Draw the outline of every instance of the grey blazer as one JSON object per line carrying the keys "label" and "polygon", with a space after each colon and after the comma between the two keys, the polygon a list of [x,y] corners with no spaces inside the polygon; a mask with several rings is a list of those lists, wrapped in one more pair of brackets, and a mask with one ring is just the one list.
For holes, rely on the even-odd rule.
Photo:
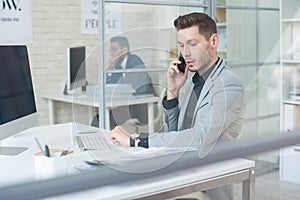
{"label": "grey blazer", "polygon": [[235,139],[240,135],[244,111],[245,107],[243,86],[237,76],[230,70],[226,66],[223,59],[219,59],[218,63],[205,82],[193,114],[192,125],[190,129],[181,130],[184,114],[186,110],[189,99],[194,86],[191,79],[187,79],[186,95],[177,107],[165,111],[165,131],[167,132],[161,133],[151,134],[149,138],[149,147],[160,147],[164,146],[171,147],[182,147],[186,148],[193,147],[198,149],[200,158],[206,156],[218,142]]}

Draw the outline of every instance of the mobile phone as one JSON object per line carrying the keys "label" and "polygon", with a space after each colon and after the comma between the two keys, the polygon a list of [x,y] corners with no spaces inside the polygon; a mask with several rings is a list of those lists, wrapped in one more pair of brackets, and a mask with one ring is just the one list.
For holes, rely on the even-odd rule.
{"label": "mobile phone", "polygon": [[181,73],[184,73],[185,72],[186,64],[186,63],[182,55],[180,54],[179,53],[178,60],[182,62],[180,64],[176,64],[176,65]]}

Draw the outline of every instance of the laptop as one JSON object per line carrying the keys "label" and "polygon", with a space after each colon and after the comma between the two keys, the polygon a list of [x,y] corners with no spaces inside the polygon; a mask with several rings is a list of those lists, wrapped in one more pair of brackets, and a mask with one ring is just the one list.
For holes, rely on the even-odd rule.
{"label": "laptop", "polygon": [[128,96],[132,95],[135,91],[132,87],[131,84],[106,84],[106,95],[109,97],[124,95],[124,96]]}
{"label": "laptop", "polygon": [[111,150],[111,147],[108,140],[106,139],[102,133],[95,132],[97,133],[92,133],[76,134],[76,142],[78,147],[81,151],[90,150]]}
{"label": "laptop", "polygon": [[[110,99],[113,97],[125,97],[130,96],[136,92],[130,84],[106,84],[105,88],[106,98]],[[88,85],[87,88],[86,93],[88,98],[91,99],[98,99],[99,97],[99,86],[97,85]]]}

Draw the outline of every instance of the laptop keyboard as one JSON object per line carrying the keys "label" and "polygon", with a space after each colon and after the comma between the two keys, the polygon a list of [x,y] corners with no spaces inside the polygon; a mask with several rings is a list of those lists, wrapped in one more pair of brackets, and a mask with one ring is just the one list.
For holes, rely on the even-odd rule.
{"label": "laptop keyboard", "polygon": [[96,134],[88,134],[76,135],[76,138],[77,144],[80,150],[109,150],[111,149],[109,145],[103,136],[99,134],[95,133]]}

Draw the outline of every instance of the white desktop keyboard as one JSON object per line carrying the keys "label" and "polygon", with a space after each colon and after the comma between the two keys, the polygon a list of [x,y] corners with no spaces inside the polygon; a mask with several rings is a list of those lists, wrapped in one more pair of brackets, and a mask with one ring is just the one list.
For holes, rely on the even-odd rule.
{"label": "white desktop keyboard", "polygon": [[76,138],[77,144],[80,150],[84,151],[85,150],[110,150],[111,148],[108,143],[102,135],[98,133],[93,133],[95,134],[88,134],[76,135]]}

